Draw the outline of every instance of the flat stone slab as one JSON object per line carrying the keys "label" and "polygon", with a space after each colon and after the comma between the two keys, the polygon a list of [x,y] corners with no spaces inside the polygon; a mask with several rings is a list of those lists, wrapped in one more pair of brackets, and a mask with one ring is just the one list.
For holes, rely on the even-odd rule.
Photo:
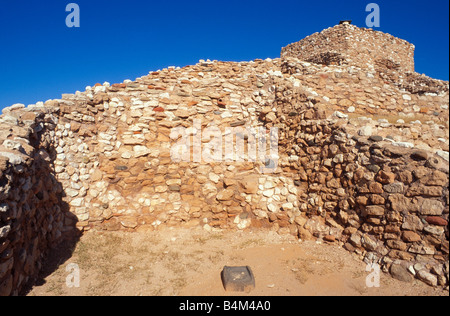
{"label": "flat stone slab", "polygon": [[248,266],[233,267],[225,266],[221,274],[223,285],[226,291],[235,292],[244,292],[248,293],[255,288],[255,279],[252,271],[250,267]]}

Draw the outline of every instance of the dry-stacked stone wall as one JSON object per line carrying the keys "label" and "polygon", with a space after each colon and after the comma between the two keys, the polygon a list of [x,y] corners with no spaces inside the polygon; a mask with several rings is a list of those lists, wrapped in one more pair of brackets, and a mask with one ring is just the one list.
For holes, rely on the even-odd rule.
{"label": "dry-stacked stone wall", "polygon": [[[394,270],[393,275],[403,280],[412,280],[411,273],[416,274],[418,278],[431,285],[445,285],[448,281],[448,215],[449,211],[448,174],[448,161],[422,150],[397,146],[379,136],[353,136],[337,122],[320,119],[321,111],[304,111],[303,118],[297,112],[285,107],[276,120],[285,128],[280,133],[280,140],[288,156],[282,164],[284,170],[295,173],[294,180],[301,190],[299,203],[306,216],[299,224],[298,228],[299,238],[306,239],[313,237],[322,239],[328,242],[338,242],[348,250],[359,254],[368,262],[378,263],[387,271]],[[425,267],[433,271],[431,274]]]}
{"label": "dry-stacked stone wall", "polygon": [[68,205],[63,202],[64,190],[62,184],[57,180],[53,165],[56,156],[55,147],[55,132],[58,120],[58,109],[50,107],[24,109],[20,107],[7,109],[0,119],[0,255],[0,295],[19,294],[22,289],[28,285],[42,268],[42,262],[50,248],[60,243],[64,236],[72,232],[73,226],[70,225],[74,217],[69,211]]}
{"label": "dry-stacked stone wall", "polygon": [[[408,281],[414,276],[433,286],[448,284],[448,215],[449,211],[448,174],[448,83],[404,71],[412,69],[410,64],[392,59],[401,65],[390,72],[375,63],[367,67],[346,58],[350,64],[333,65],[295,55],[294,57],[240,62],[201,61],[195,65],[179,68],[171,67],[119,84],[99,84],[77,93],[27,107],[16,105],[4,110],[0,120],[0,295],[18,294],[40,269],[40,262],[50,248],[74,230],[139,231],[157,230],[161,226],[187,227],[200,226],[207,230],[263,227],[304,239],[316,239],[338,244],[359,255],[368,262],[376,262],[396,277]],[[259,130],[268,140],[264,155],[255,160],[250,149]],[[352,32],[354,38],[346,41],[362,43],[369,31],[339,25],[328,32]],[[393,38],[391,45],[398,44],[404,60],[411,58],[409,46]],[[181,140],[189,140],[190,146],[178,160],[174,152]],[[219,155],[220,159],[208,159],[208,151]],[[278,145],[276,154],[270,152],[274,143]],[[275,129],[277,138],[267,137]],[[231,134],[232,146],[226,144]]]}
{"label": "dry-stacked stone wall", "polygon": [[370,29],[360,28],[350,24],[342,24],[323,30],[322,32],[313,34],[298,42],[289,45],[283,48],[281,54],[281,58],[291,57],[295,57],[304,61],[327,65],[347,65],[358,66],[361,68],[370,68],[376,65],[382,66],[387,68],[400,70],[403,72],[414,72],[414,54],[415,46],[404,40],[400,39],[388,34]]}

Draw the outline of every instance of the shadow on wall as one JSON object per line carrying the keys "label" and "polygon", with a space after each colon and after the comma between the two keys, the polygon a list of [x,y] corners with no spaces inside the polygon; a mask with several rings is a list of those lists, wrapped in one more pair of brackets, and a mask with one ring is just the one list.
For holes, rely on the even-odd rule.
{"label": "shadow on wall", "polygon": [[[23,114],[30,116],[30,112],[16,111],[8,115],[18,119],[11,124],[0,121],[0,251],[0,296],[21,295],[26,295],[34,285],[45,283],[45,278],[54,271],[70,257],[74,248],[80,237],[80,232],[76,229],[77,217],[70,212],[69,205],[63,201],[65,196],[62,184],[55,178],[54,165],[56,154],[51,135],[56,126],[52,121],[50,116],[43,113],[37,113],[35,119],[29,123],[22,119]],[[26,141],[19,140],[18,134]]]}
{"label": "shadow on wall", "polygon": [[[66,195],[63,189],[63,185],[57,180],[54,174],[54,161],[56,158],[56,152],[53,146],[48,149],[50,159],[40,159],[43,164],[42,169],[46,171],[40,174],[48,179],[42,180],[47,183],[46,188],[50,190],[53,195],[51,201],[57,209],[57,213],[53,217],[58,221],[55,223],[60,223],[59,216],[62,218],[62,224],[61,237],[55,242],[49,244],[37,275],[31,278],[19,295],[26,295],[35,286],[45,285],[47,277],[57,271],[59,267],[72,257],[73,252],[80,238],[81,232],[76,227],[78,220],[76,216],[70,212],[70,207],[63,199]],[[43,194],[45,197],[45,191],[36,193],[38,199],[41,199]],[[44,209],[46,207],[42,205]]]}
{"label": "shadow on wall", "polygon": [[65,220],[74,224],[65,227],[67,230],[58,242],[48,248],[43,259],[39,264],[40,269],[35,276],[30,279],[20,291],[17,295],[25,296],[36,286],[41,286],[46,284],[46,278],[55,272],[71,258],[82,233],[75,227],[77,220],[76,216],[69,211],[69,207],[67,203],[61,201],[61,214],[64,214]]}

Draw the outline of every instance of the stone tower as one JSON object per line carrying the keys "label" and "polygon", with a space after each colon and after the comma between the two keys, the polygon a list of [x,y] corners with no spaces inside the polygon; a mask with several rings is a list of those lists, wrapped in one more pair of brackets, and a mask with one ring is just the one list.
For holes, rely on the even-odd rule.
{"label": "stone tower", "polygon": [[361,68],[381,67],[402,72],[414,72],[414,54],[415,46],[406,41],[385,33],[355,26],[350,24],[340,24],[309,36],[298,42],[289,45],[283,48],[281,53],[281,57],[294,57],[306,61],[318,64],[331,65],[344,65],[355,66]]}

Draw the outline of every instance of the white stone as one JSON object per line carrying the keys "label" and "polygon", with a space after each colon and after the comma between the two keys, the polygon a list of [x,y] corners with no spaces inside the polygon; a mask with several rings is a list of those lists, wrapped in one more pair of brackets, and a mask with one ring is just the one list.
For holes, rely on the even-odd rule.
{"label": "white stone", "polygon": [[136,158],[137,158],[151,154],[149,153],[152,151],[145,146],[144,146],[137,145],[133,147],[133,150]]}
{"label": "white stone", "polygon": [[283,204],[282,205],[282,209],[286,211],[288,211],[293,210],[294,206],[292,203],[288,202]]}
{"label": "white stone", "polygon": [[266,212],[262,210],[256,210],[252,212],[259,218],[268,218],[267,212]]}
{"label": "white stone", "polygon": [[280,202],[281,200],[280,196],[276,195],[274,195],[271,197],[273,201]]}
{"label": "white stone", "polygon": [[210,173],[209,175],[209,179],[213,182],[217,184],[219,182],[220,178],[221,177],[213,173]]}
{"label": "white stone", "polygon": [[168,186],[173,185],[181,185],[181,179],[170,179],[166,181],[166,183]]}
{"label": "white stone", "polygon": [[294,195],[297,195],[298,191],[297,192],[297,187],[294,185],[289,185],[288,188],[289,192]]}
{"label": "white stone", "polygon": [[77,198],[73,200],[69,203],[69,204],[74,207],[79,207],[83,205],[84,199],[82,198]]}
{"label": "white stone", "polygon": [[[8,149],[13,150],[20,150],[21,148],[21,144],[18,142],[10,140],[11,139],[7,139],[3,142],[3,146]],[[56,149],[59,154],[61,152],[58,152],[58,148],[60,148],[61,147],[57,147],[57,149]]]}
{"label": "white stone", "polygon": [[296,203],[298,199],[296,195],[290,194],[289,196],[288,194],[287,201],[291,203]]}
{"label": "white stone", "polygon": [[267,208],[270,212],[274,213],[278,212],[279,209],[278,208],[275,204],[269,204],[268,203]]}
{"label": "white stone", "polygon": [[368,125],[361,127],[358,132],[358,135],[361,136],[371,136],[372,134],[372,126]]}
{"label": "white stone", "polygon": [[230,111],[226,111],[222,113],[221,116],[221,117],[225,119],[226,118],[231,118],[233,116],[232,113],[228,112]]}
{"label": "white stone", "polygon": [[25,161],[22,157],[22,155],[19,155],[7,152],[0,152],[0,156],[2,156],[8,158],[10,163],[13,165],[15,165],[20,164],[25,162]]}
{"label": "white stone", "polygon": [[393,142],[392,145],[400,147],[409,148],[414,148],[414,144],[407,142]]}
{"label": "white stone", "polygon": [[449,162],[449,153],[450,152],[446,151],[439,150],[435,153],[439,156],[448,162]]}
{"label": "white stone", "polygon": [[271,180],[270,182],[269,180],[265,182],[264,185],[264,189],[271,189],[275,187],[275,185]]}
{"label": "white stone", "polygon": [[334,117],[340,118],[343,119],[348,119],[348,115],[343,113],[339,111],[335,111],[332,115]]}
{"label": "white stone", "polygon": [[89,213],[84,213],[82,214],[76,214],[77,218],[79,222],[87,221],[89,218]]}
{"label": "white stone", "polygon": [[[251,220],[249,217],[248,219],[240,220],[240,221],[237,225],[238,229],[242,230],[250,226],[251,224]],[[238,215],[237,218],[239,217]]]}
{"label": "white stone", "polygon": [[121,158],[125,159],[129,159],[134,155],[129,151],[125,151],[127,152],[122,153]]}
{"label": "white stone", "polygon": [[9,112],[14,110],[21,109],[25,108],[25,105],[23,104],[18,103],[16,104],[15,104],[9,107],[4,108],[2,111],[3,114],[5,114]]}
{"label": "white stone", "polygon": [[409,95],[404,95],[402,96],[403,100],[407,100],[410,101],[411,100],[411,96]]}
{"label": "white stone", "polygon": [[65,191],[66,195],[71,196],[69,197],[74,197],[78,196],[79,192],[78,194],[78,191],[73,189],[67,188]]}

